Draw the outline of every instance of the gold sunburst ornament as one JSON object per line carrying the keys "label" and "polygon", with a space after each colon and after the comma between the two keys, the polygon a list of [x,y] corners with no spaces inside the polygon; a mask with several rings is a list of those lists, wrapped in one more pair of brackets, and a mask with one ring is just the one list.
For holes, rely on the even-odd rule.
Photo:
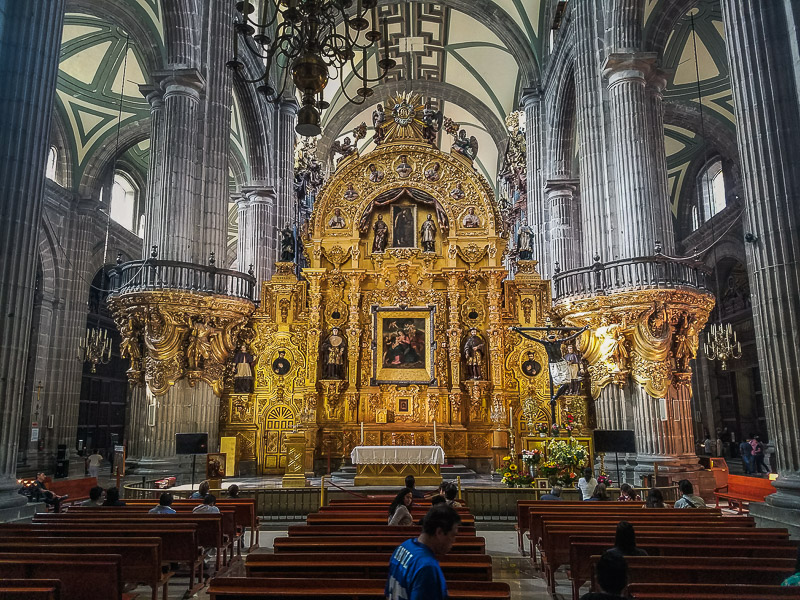
{"label": "gold sunburst ornament", "polygon": [[420,95],[415,93],[404,92],[394,96],[390,96],[386,108],[390,112],[386,117],[386,122],[383,126],[383,143],[410,140],[423,140],[423,131],[425,124],[422,119],[425,107]]}

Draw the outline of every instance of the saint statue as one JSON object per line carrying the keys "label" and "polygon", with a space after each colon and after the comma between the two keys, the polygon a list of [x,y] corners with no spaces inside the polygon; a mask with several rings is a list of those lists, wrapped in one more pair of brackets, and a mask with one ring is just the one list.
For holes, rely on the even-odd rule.
{"label": "saint statue", "polygon": [[436,145],[436,139],[438,133],[442,127],[443,121],[443,113],[440,111],[435,111],[431,106],[430,99],[426,103],[422,112],[423,132],[423,138],[432,145]]}
{"label": "saint statue", "polygon": [[569,393],[574,395],[580,393],[581,373],[581,369],[582,365],[581,356],[577,351],[575,345],[572,343],[568,343],[566,347],[566,352],[562,355],[568,365],[571,379]]}
{"label": "saint statue", "polygon": [[480,227],[480,219],[475,213],[474,207],[469,207],[467,213],[462,220],[462,226],[465,228],[476,228]]}
{"label": "saint statue", "polygon": [[290,224],[287,223],[285,228],[281,232],[281,238],[280,247],[281,251],[280,258],[280,262],[293,262],[295,258],[295,240],[293,231]]}
{"label": "saint statue", "polygon": [[354,188],[353,184],[351,182],[345,191],[343,195],[344,198],[351,201],[356,199],[359,194]]}
{"label": "saint statue", "polygon": [[384,173],[382,171],[378,170],[375,164],[371,163],[368,167],[369,175],[369,180],[374,183],[380,183],[384,177]]}
{"label": "saint statue", "polygon": [[427,180],[432,182],[436,181],[440,178],[441,174],[441,164],[436,160],[431,167],[425,170],[424,175]]}
{"label": "saint statue", "polygon": [[396,171],[401,178],[407,178],[410,174],[412,170],[411,165],[407,161],[407,155],[404,154],[400,156],[400,161],[396,169]]}
{"label": "saint statue", "polygon": [[383,215],[379,213],[377,220],[373,226],[374,236],[372,251],[374,253],[382,253],[385,251],[388,239],[388,227],[383,220]]}
{"label": "saint statue", "polygon": [[424,222],[420,230],[422,246],[424,252],[435,252],[435,244],[436,226],[431,214],[428,214],[427,218]]}
{"label": "saint statue", "polygon": [[463,189],[462,184],[459,182],[453,190],[451,190],[450,195],[454,200],[460,200],[465,197],[465,193]]}
{"label": "saint statue", "polygon": [[254,377],[253,367],[255,362],[253,354],[247,352],[246,346],[242,344],[234,357],[235,370],[234,379],[234,393],[252,393],[253,389]]}
{"label": "saint statue", "polygon": [[322,343],[322,359],[323,379],[332,380],[343,380],[345,377],[344,367],[347,344],[345,338],[340,334],[340,330],[334,327],[326,340]]}
{"label": "saint statue", "polygon": [[333,216],[329,220],[328,227],[334,229],[344,229],[346,225],[345,220],[342,216],[340,208],[335,208]]}
{"label": "saint statue", "polygon": [[194,370],[202,370],[204,361],[210,357],[212,352],[211,343],[211,336],[218,332],[215,328],[196,318],[192,323],[187,350],[187,357],[189,369]]}
{"label": "saint statue", "polygon": [[481,372],[483,360],[485,344],[483,340],[478,334],[476,328],[471,328],[469,335],[464,344],[463,348],[463,352],[467,365],[467,376],[473,380],[479,380],[483,378]]}
{"label": "saint statue", "polygon": [[558,338],[555,333],[548,334],[544,339],[528,338],[543,345],[548,357],[548,364],[551,378],[554,386],[563,386],[564,390],[559,389],[554,396],[558,396],[572,386],[572,374],[569,363],[565,359],[562,353],[562,345],[566,342],[571,342],[580,336],[588,327],[584,327],[573,334],[563,338]]}
{"label": "saint statue", "polygon": [[522,364],[522,368],[523,374],[529,377],[534,377],[538,375],[541,371],[541,364],[535,360],[535,353],[532,351],[527,351],[527,360]]}
{"label": "saint statue", "polygon": [[372,115],[372,120],[374,131],[374,137],[373,139],[376,144],[380,144],[383,140],[385,133],[383,130],[383,126],[386,120],[386,116],[382,104],[378,104]]}
{"label": "saint statue", "polygon": [[533,233],[531,228],[527,224],[527,219],[522,219],[521,225],[518,231],[517,242],[518,256],[520,260],[532,260],[532,243]]}
{"label": "saint statue", "polygon": [[272,364],[272,369],[275,374],[282,376],[287,374],[291,369],[291,365],[289,361],[285,358],[285,354],[286,354],[284,350],[278,350],[278,358],[275,359]]}

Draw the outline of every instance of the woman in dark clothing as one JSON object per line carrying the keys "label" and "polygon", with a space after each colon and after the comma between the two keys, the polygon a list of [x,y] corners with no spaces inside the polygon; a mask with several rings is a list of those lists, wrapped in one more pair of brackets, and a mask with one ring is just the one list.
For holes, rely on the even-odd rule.
{"label": "woman in dark clothing", "polygon": [[628,521],[620,521],[617,526],[615,538],[615,546],[607,551],[610,553],[615,553],[621,556],[646,556],[649,554],[644,550],[637,547],[635,532],[633,527]]}

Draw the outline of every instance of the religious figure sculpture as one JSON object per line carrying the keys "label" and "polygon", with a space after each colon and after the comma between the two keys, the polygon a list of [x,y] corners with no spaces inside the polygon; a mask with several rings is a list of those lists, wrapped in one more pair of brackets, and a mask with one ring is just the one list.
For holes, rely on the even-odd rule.
{"label": "religious figure sculpture", "polygon": [[441,130],[443,121],[443,116],[442,112],[433,110],[430,101],[428,99],[423,110],[421,119],[423,123],[423,138],[430,144],[435,145],[438,132]]}
{"label": "religious figure sculpture", "polygon": [[383,215],[379,213],[377,220],[373,226],[374,236],[372,251],[374,253],[382,253],[385,251],[388,239],[388,227],[383,220]]}
{"label": "religious figure sculpture", "polygon": [[403,154],[404,155],[400,155],[400,161],[396,169],[396,171],[401,178],[407,178],[410,174],[412,170],[411,165],[407,161],[407,155]]}
{"label": "religious figure sculpture", "polygon": [[322,343],[322,359],[323,379],[332,380],[342,380],[345,378],[344,373],[344,364],[346,353],[346,340],[341,334],[338,328],[334,327],[326,340]]}
{"label": "religious figure sculpture", "polygon": [[431,214],[428,214],[427,218],[424,222],[420,230],[422,247],[424,252],[435,252],[435,236],[437,229]]}
{"label": "religious figure sculpture", "polygon": [[441,164],[436,160],[430,168],[425,170],[424,175],[427,180],[433,182],[438,180],[441,176]]}
{"label": "religious figure sculpture", "polygon": [[476,136],[471,136],[468,140],[467,137],[466,130],[462,129],[459,132],[452,145],[451,150],[461,154],[472,160],[476,158],[478,151],[478,142]]}
{"label": "religious figure sculpture", "polygon": [[473,380],[478,380],[482,379],[482,367],[485,344],[483,340],[478,334],[476,328],[471,328],[469,335],[463,346],[463,353],[466,360],[468,377]]}
{"label": "religious figure sculpture", "polygon": [[543,339],[539,339],[531,337],[528,338],[543,345],[548,357],[548,364],[551,378],[554,386],[564,386],[563,392],[560,388],[554,395],[557,396],[567,390],[572,384],[572,373],[569,365],[562,353],[562,345],[567,342],[571,342],[580,336],[588,327],[584,327],[572,334],[563,338],[558,338],[555,333],[550,333]]}
{"label": "religious figure sculpture", "polygon": [[563,355],[564,360],[567,362],[570,374],[570,384],[569,393],[574,395],[579,393],[581,380],[581,369],[582,363],[581,356],[577,351],[574,344],[568,343],[566,347],[566,351]]}
{"label": "religious figure sculpture", "polygon": [[280,262],[293,262],[295,258],[295,240],[293,231],[290,224],[287,223],[285,228],[281,232],[281,247]]}
{"label": "religious figure sculpture", "polygon": [[459,182],[453,190],[451,190],[450,195],[454,200],[460,200],[465,197],[465,193],[463,189],[462,184]]}
{"label": "religious figure sculpture", "polygon": [[393,226],[393,247],[398,248],[403,248],[414,247],[414,220],[410,207],[400,207],[395,214]]}
{"label": "religious figure sculpture", "polygon": [[248,352],[245,345],[242,344],[234,357],[235,370],[234,379],[234,393],[252,393],[253,390],[254,376],[253,368],[255,363],[254,355]]}
{"label": "religious figure sculpture", "polygon": [[523,219],[517,235],[517,242],[518,256],[520,260],[532,260],[532,247],[533,231],[527,224],[527,219]]}
{"label": "religious figure sculpture", "polygon": [[534,377],[538,375],[541,371],[541,364],[535,360],[535,353],[532,351],[527,351],[527,360],[522,364],[522,368],[523,374],[529,377]]}
{"label": "religious figure sculpture", "polygon": [[379,183],[384,179],[384,174],[382,171],[378,170],[375,164],[371,163],[368,167],[369,173],[369,180],[374,183]]}
{"label": "religious figure sculpture", "polygon": [[475,213],[474,207],[469,207],[466,214],[462,220],[462,226],[465,228],[476,228],[480,227],[480,219]]}
{"label": "religious figure sculpture", "polygon": [[386,120],[386,116],[382,104],[378,104],[372,115],[372,120],[374,131],[374,135],[373,139],[376,145],[381,143],[384,139],[385,133],[383,130],[383,126]]}
{"label": "religious figure sculpture", "polygon": [[354,188],[353,184],[350,183],[342,196],[347,200],[352,201],[356,199],[359,194]]}
{"label": "religious figure sculpture", "polygon": [[339,154],[342,156],[337,161],[337,166],[346,158],[356,151],[356,147],[348,135],[342,142],[336,141],[331,145],[331,153]]}
{"label": "religious figure sculpture", "polygon": [[210,357],[212,352],[211,343],[211,337],[218,331],[214,327],[206,323],[199,319],[193,319],[192,326],[189,336],[189,343],[187,347],[187,358],[189,369],[194,370],[202,370],[204,361]]}
{"label": "religious figure sculpture", "polygon": [[342,216],[340,208],[335,208],[334,213],[331,217],[328,222],[328,227],[334,229],[344,229],[346,225],[345,220]]}
{"label": "religious figure sculpture", "polygon": [[695,358],[696,352],[699,342],[698,338],[699,334],[697,326],[697,320],[693,317],[686,315],[683,324],[675,336],[674,355],[678,372],[690,372],[690,361]]}
{"label": "religious figure sculpture", "polygon": [[275,359],[272,364],[272,369],[274,373],[280,376],[286,375],[291,369],[291,365],[289,361],[285,358],[285,354],[286,354],[284,350],[278,350],[278,358]]}

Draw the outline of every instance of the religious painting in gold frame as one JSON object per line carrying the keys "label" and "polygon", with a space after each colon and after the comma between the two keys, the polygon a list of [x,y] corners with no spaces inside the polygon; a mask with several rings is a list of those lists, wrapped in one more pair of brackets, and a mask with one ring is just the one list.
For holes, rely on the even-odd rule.
{"label": "religious painting in gold frame", "polygon": [[435,385],[434,360],[435,343],[433,339],[435,307],[383,307],[373,306],[373,374],[370,385],[390,384],[399,385]]}

